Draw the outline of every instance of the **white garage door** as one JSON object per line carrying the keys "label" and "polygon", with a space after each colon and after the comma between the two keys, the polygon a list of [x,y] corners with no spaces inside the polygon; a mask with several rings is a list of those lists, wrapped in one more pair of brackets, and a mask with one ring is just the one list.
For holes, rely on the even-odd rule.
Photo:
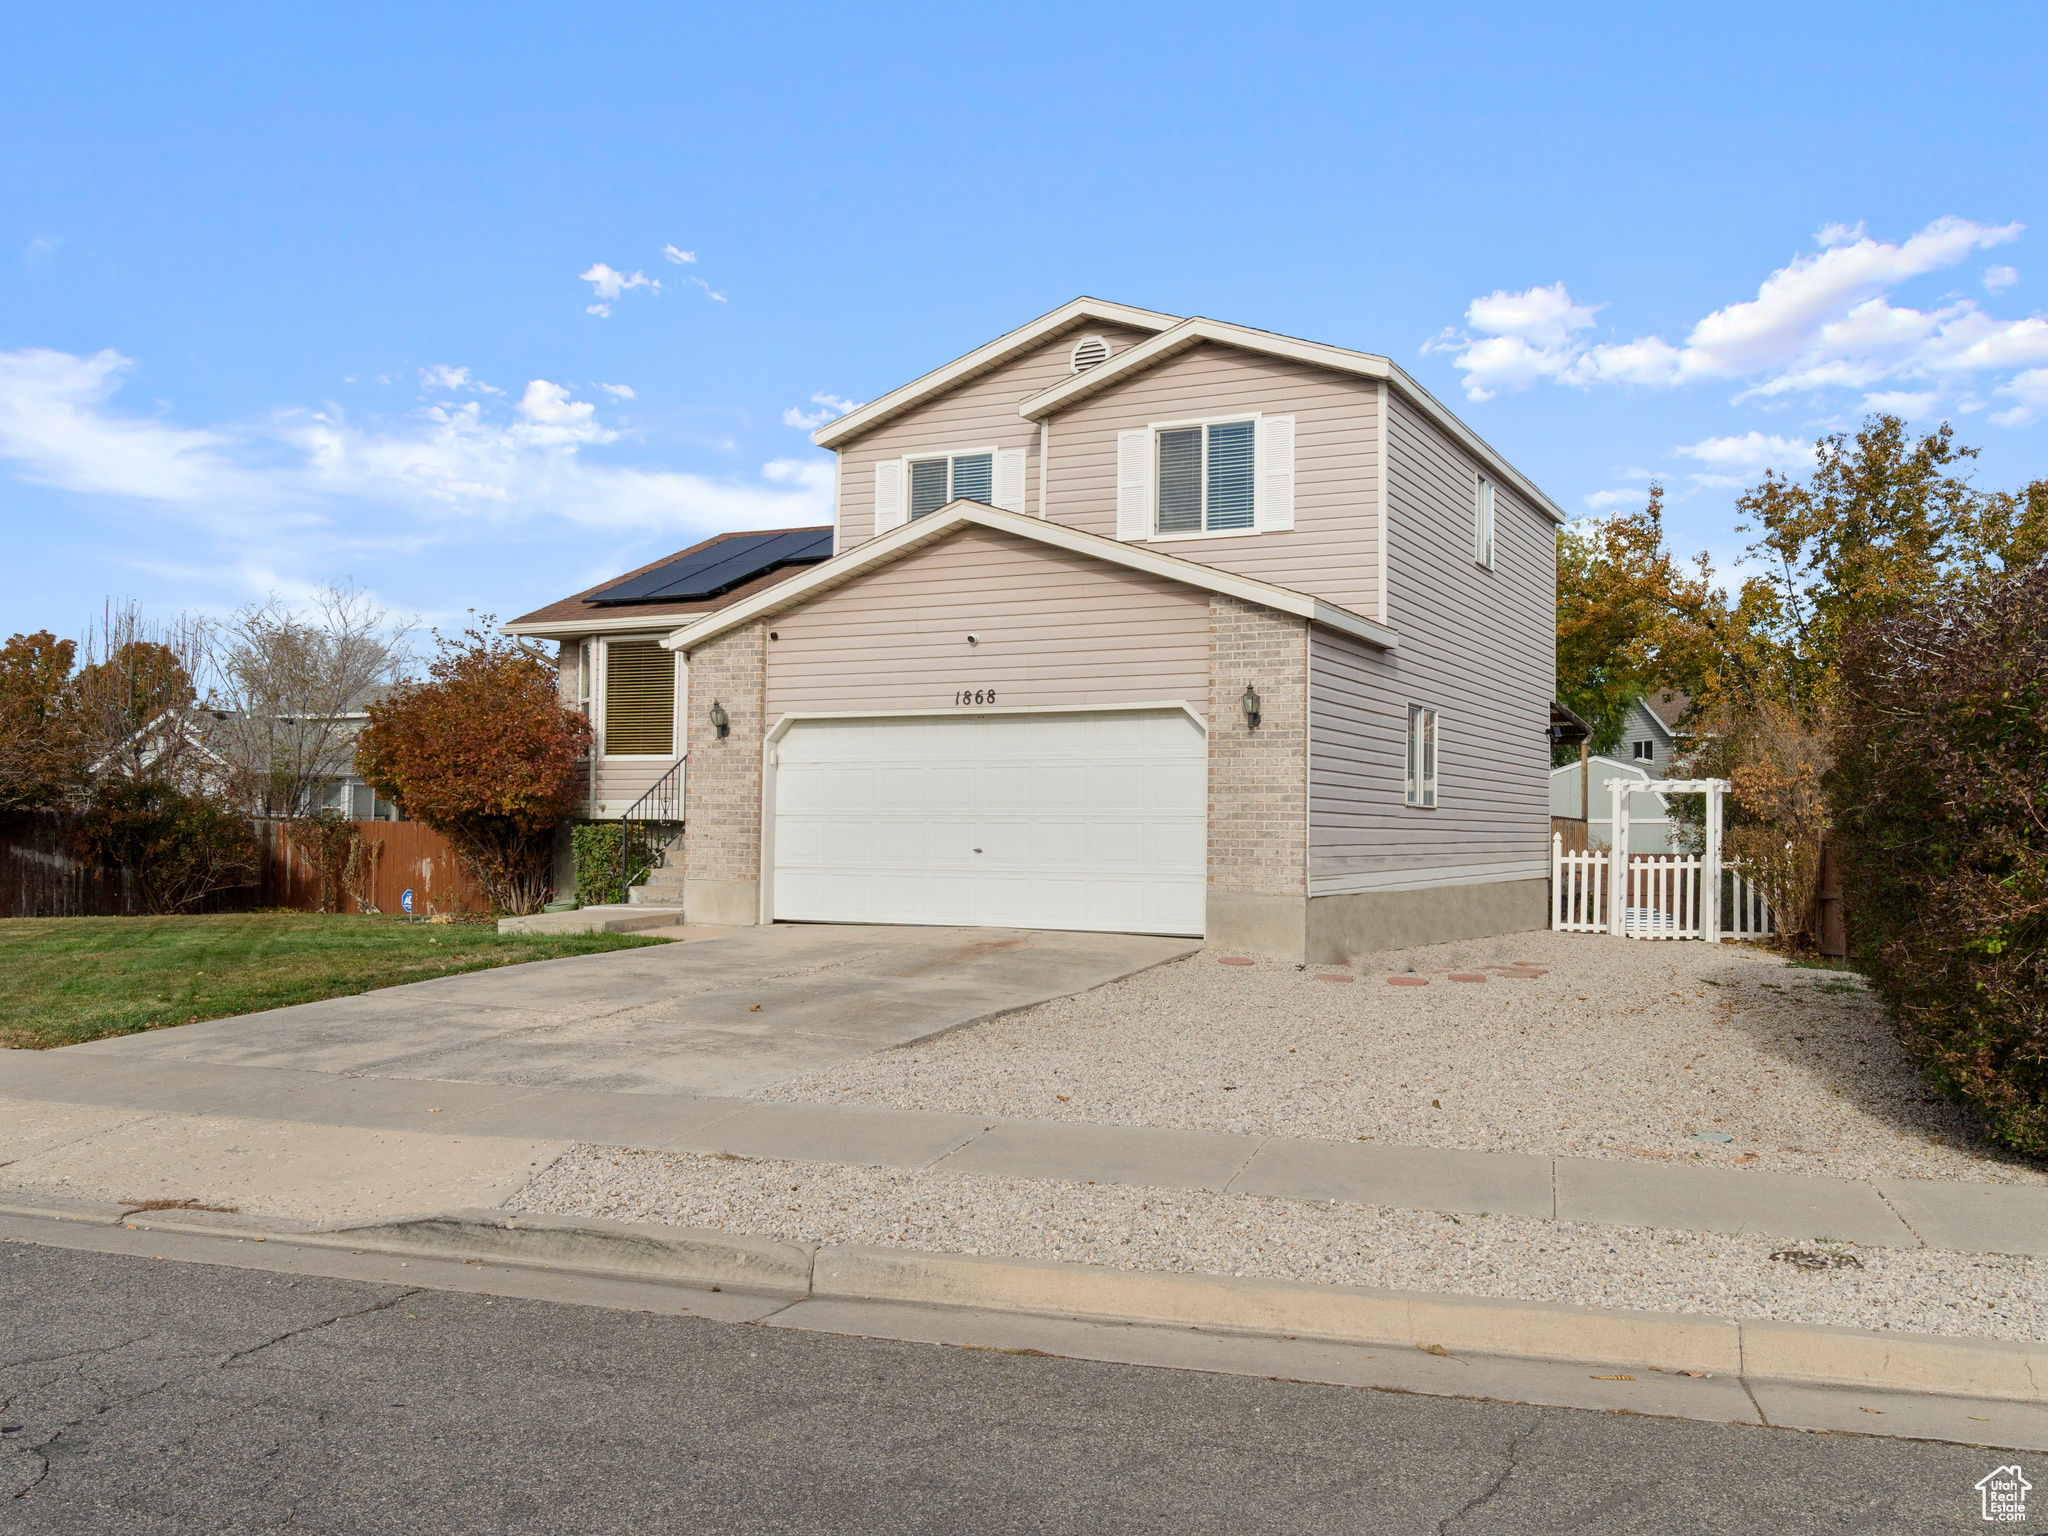
{"label": "white garage door", "polygon": [[792,725],[776,746],[772,904],[775,919],[1023,927],[1202,935],[1205,917],[1206,831],[1206,742],[1201,728],[1185,712],[1163,710],[801,721]]}

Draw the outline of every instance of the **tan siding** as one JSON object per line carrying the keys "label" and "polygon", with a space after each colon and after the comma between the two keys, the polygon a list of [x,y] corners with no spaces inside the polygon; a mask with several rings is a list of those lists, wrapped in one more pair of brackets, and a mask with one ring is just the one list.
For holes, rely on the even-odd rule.
{"label": "tan siding", "polygon": [[787,713],[951,708],[958,689],[996,689],[998,705],[1126,704],[1180,699],[1207,711],[1210,607],[1205,592],[991,530],[970,527],[770,621],[777,638],[768,644],[767,710],[771,722]]}
{"label": "tan siding", "polygon": [[[1542,858],[1548,846],[1548,705],[1554,681],[1554,532],[1549,520],[1497,484],[1495,569],[1483,570],[1472,561],[1472,485],[1477,466],[1397,395],[1391,395],[1392,472],[1388,482],[1391,528],[1390,619],[1401,635],[1400,648],[1388,654],[1319,630],[1312,648],[1311,878],[1321,879],[1402,869]],[[1444,739],[1438,808],[1408,808],[1402,801],[1406,705],[1412,701],[1441,709]]]}
{"label": "tan siding", "polygon": [[1068,359],[1075,341],[1085,334],[1102,335],[1118,354],[1152,334],[1090,323],[1080,325],[1026,354],[961,385],[915,409],[894,418],[839,451],[836,553],[854,548],[873,536],[874,465],[907,455],[983,447],[1024,448],[1029,451],[1026,510],[1036,515],[1040,497],[1039,428],[1018,414],[1018,402],[1072,375]]}
{"label": "tan siding", "polygon": [[1303,363],[1215,345],[1204,345],[1152,366],[1053,418],[1049,517],[1063,523],[1114,538],[1116,434],[1152,423],[1252,411],[1296,416],[1295,527],[1292,531],[1160,542],[1157,549],[1310,594],[1369,617],[1377,617],[1379,554],[1373,487],[1381,457],[1376,383]]}
{"label": "tan siding", "polygon": [[599,819],[616,819],[635,804],[675,764],[676,758],[608,758],[600,759],[597,772],[596,815]]}

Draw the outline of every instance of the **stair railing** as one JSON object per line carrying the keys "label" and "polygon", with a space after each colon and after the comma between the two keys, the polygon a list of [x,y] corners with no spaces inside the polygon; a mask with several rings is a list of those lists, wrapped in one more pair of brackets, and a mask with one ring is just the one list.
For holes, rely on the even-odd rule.
{"label": "stair railing", "polygon": [[656,783],[620,817],[620,900],[629,903],[632,885],[664,861],[668,844],[683,826],[683,759],[679,759]]}

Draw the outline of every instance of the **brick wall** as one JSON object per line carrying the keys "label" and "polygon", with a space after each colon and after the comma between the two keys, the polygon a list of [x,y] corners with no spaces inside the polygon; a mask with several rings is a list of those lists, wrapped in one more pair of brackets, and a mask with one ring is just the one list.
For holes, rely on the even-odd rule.
{"label": "brick wall", "polygon": [[[759,879],[766,625],[759,623],[725,634],[690,653],[686,735],[684,875],[687,880],[750,881]],[[714,701],[720,703],[730,720],[730,734],[720,740],[707,715]]]}
{"label": "brick wall", "polygon": [[[1209,886],[1224,891],[1278,895],[1305,895],[1307,887],[1307,762],[1308,654],[1306,621],[1231,597],[1214,593],[1210,601]],[[1262,702],[1261,725],[1248,729],[1240,702],[1247,683],[1255,686]]]}

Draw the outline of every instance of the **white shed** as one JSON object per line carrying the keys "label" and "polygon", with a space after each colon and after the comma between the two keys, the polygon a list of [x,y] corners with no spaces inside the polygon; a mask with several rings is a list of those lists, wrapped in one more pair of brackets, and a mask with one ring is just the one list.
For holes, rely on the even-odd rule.
{"label": "white shed", "polygon": [[[1609,778],[1645,778],[1644,765],[1597,754],[1586,761],[1582,780],[1581,763],[1575,762],[1550,770],[1550,813],[1554,817],[1588,820],[1588,843],[1596,847],[1611,847],[1612,797],[1603,786]],[[1668,798],[1652,791],[1632,795],[1628,810],[1631,853],[1660,854],[1678,851],[1670,821]],[[1587,805],[1581,802],[1582,781],[1586,788]]]}

